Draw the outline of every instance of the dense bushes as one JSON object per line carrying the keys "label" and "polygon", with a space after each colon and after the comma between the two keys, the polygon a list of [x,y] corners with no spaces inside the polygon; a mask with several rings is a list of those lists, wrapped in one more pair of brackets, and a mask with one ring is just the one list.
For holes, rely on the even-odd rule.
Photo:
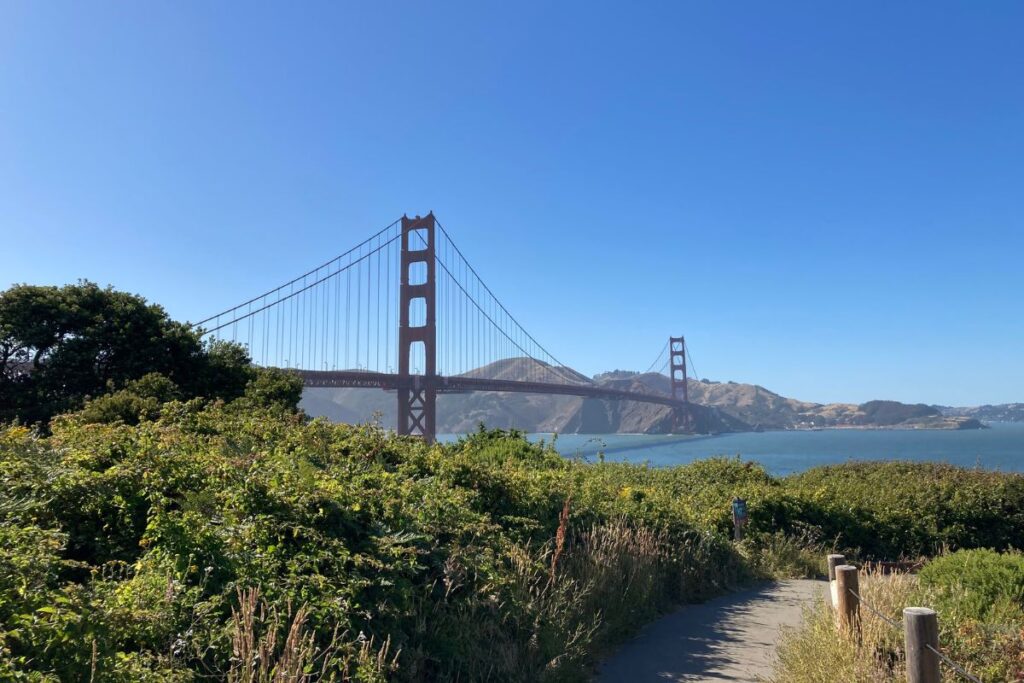
{"label": "dense bushes", "polygon": [[863,462],[816,468],[785,479],[785,491],[798,499],[802,515],[828,538],[836,538],[840,547],[858,549],[862,557],[870,559],[888,559],[934,555],[946,549],[987,547],[997,549],[1024,547],[1024,476],[969,469],[935,463]]}
{"label": "dense bushes", "polygon": [[933,590],[939,602],[937,608],[948,615],[952,610],[966,618],[982,621],[1016,621],[1024,625],[1024,557],[1018,552],[999,553],[985,549],[961,551],[940,557],[928,563],[920,573],[920,581],[922,586]]}
{"label": "dense bushes", "polygon": [[[719,458],[675,468],[570,461],[515,434],[484,430],[454,444],[433,446],[389,435],[379,428],[311,422],[287,409],[289,384],[268,376],[230,404],[157,400],[137,412],[134,400],[88,404],[81,412],[55,419],[46,438],[16,426],[0,432],[0,678],[15,680],[257,680],[270,670],[323,672],[326,680],[574,680],[586,678],[593,656],[673,604],[713,595],[761,574],[812,572],[822,544],[859,547],[864,555],[901,554],[950,542],[949,529],[937,521],[955,519],[966,529],[991,525],[982,537],[1000,546],[1019,544],[1021,529],[992,523],[997,514],[1020,514],[1020,478],[922,466],[856,465],[818,470],[790,479],[776,480],[755,464]],[[741,544],[729,543],[729,502],[736,494],[749,500],[750,536]],[[124,389],[142,400],[171,387],[153,378]],[[891,491],[871,499],[865,491],[884,472]],[[913,503],[887,506],[912,488]]]}
{"label": "dense bushes", "polygon": [[[507,433],[483,432],[452,446],[434,447],[388,435],[376,427],[341,427],[243,403],[210,406],[196,401],[163,404],[158,418],[137,425],[90,421],[86,412],[54,420],[51,435],[42,439],[19,427],[8,428],[0,439],[0,521],[4,570],[0,583],[0,677],[79,680],[118,681],[244,677],[237,648],[276,636],[272,657],[329,672],[335,678],[369,680],[386,675],[404,680],[581,678],[595,649],[614,641],[674,602],[700,598],[747,579],[744,560],[727,542],[617,480],[616,469],[597,472]],[[283,647],[289,628],[308,649]]]}

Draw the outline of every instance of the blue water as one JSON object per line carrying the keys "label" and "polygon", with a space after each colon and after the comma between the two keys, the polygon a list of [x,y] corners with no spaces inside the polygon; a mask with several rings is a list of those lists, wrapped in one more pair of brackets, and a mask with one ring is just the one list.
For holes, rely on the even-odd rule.
{"label": "blue water", "polygon": [[[678,465],[717,455],[740,456],[744,459],[758,461],[773,475],[786,475],[820,465],[840,463],[852,460],[892,460],[935,461],[970,467],[1019,472],[1024,472],[1024,423],[992,423],[989,429],[956,431],[934,430],[839,430],[763,432],[690,437],[658,435],[559,435],[556,441],[557,450],[568,457],[579,457],[595,462],[602,451],[607,461],[646,462],[659,466]],[[533,434],[529,438],[551,440],[551,434]]]}

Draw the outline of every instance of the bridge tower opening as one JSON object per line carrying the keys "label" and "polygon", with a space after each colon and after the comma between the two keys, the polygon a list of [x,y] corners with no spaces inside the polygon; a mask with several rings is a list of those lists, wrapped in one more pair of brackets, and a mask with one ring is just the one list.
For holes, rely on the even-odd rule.
{"label": "bridge tower opening", "polygon": [[670,375],[672,398],[683,403],[682,407],[673,408],[673,432],[690,431],[690,413],[689,408],[685,337],[679,337],[670,337],[669,343],[670,365]]}
{"label": "bridge tower opening", "polygon": [[[398,407],[398,433],[402,435],[418,435],[431,444],[436,435],[436,400],[437,394],[436,341],[435,218],[431,211],[426,217],[401,218],[400,315],[398,352],[399,386],[397,393]],[[411,357],[415,350],[418,360],[423,362],[422,373],[413,374]],[[414,305],[425,314],[425,320],[411,320],[410,310]],[[410,271],[415,268],[417,273],[410,279]]]}

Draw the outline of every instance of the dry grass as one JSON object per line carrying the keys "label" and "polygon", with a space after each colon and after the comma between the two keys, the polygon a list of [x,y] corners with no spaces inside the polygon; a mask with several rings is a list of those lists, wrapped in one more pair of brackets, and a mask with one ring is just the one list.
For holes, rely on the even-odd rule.
{"label": "dry grass", "polygon": [[606,523],[595,525],[577,534],[564,562],[564,573],[560,580],[569,579],[580,587],[579,611],[597,616],[593,650],[600,651],[623,639],[667,609],[684,602],[698,601],[735,587],[743,578],[735,556],[723,557],[721,545],[708,535],[695,533],[681,540],[663,531],[633,523],[624,518],[616,518]]}
{"label": "dry grass", "polygon": [[664,533],[630,524],[626,520],[618,519],[606,524],[594,525],[579,535],[565,564],[565,574],[584,589],[579,609],[598,618],[597,640],[606,643],[616,640],[655,615],[666,600],[671,564],[668,539]]}
{"label": "dry grass", "polygon": [[740,549],[753,571],[760,577],[770,579],[795,578],[813,578],[824,575],[827,570],[825,558],[830,550],[828,546],[816,541],[810,534],[792,535],[777,532],[772,534],[764,534],[752,539],[747,539],[741,544]]}
{"label": "dry grass", "polygon": [[286,616],[264,603],[256,587],[237,591],[238,607],[232,609],[231,623],[232,665],[227,677],[228,683],[310,683],[314,681],[349,680],[348,670],[358,670],[364,679],[369,674],[383,680],[386,673],[396,669],[398,654],[390,655],[390,640],[377,648],[372,639],[359,639],[360,646],[353,662],[345,662],[342,668],[343,673],[327,675],[337,652],[337,632],[326,647],[316,647],[314,630],[308,627],[309,610],[304,606]]}
{"label": "dry grass", "polygon": [[[542,680],[579,680],[595,650],[620,639],[656,614],[666,601],[665,587],[670,578],[669,542],[665,534],[618,519],[606,524],[596,524],[581,532],[573,532],[568,525],[568,508],[564,508],[555,538],[539,553],[519,546],[510,556],[517,581],[516,613],[535,615],[528,623],[506,623],[504,632],[491,632],[488,620],[480,621],[473,635],[490,643],[486,667],[466,672],[467,680],[537,680],[538,671]],[[526,629],[526,637],[510,637],[512,629]]]}
{"label": "dry grass", "polygon": [[[457,639],[481,656],[460,673],[463,680],[554,681],[585,679],[594,655],[623,640],[665,610],[681,602],[698,599],[725,590],[738,579],[727,569],[737,562],[733,555],[727,563],[719,556],[722,546],[713,537],[697,534],[680,544],[679,537],[621,518],[575,530],[569,523],[568,508],[564,508],[556,534],[542,550],[516,546],[509,556],[516,582],[512,602],[492,606],[504,616],[497,622],[482,613],[438,614],[422,627],[427,631],[443,628],[450,637],[455,629],[467,631]],[[480,642],[488,645],[481,651]]]}
{"label": "dry grass", "polygon": [[[1024,682],[1024,633],[1019,622],[998,613],[984,622],[957,609],[958,587],[951,592],[920,585],[916,576],[908,573],[884,574],[876,568],[860,573],[860,592],[862,599],[859,633],[839,633],[834,614],[827,598],[807,609],[803,626],[784,634],[777,652],[778,662],[772,682],[777,683],[831,683],[838,680],[859,683],[901,682],[907,680],[901,613],[906,606],[938,607],[941,649],[948,656],[985,683]],[[896,624],[889,624],[863,605],[866,603]],[[955,676],[952,672],[946,672],[952,681]]]}
{"label": "dry grass", "polygon": [[563,553],[568,531],[568,525],[571,502],[571,493],[566,499],[559,517],[559,522],[555,539],[555,546],[551,561],[551,570],[550,577],[552,582],[556,581],[557,567],[560,558]]}
{"label": "dry grass", "polygon": [[[799,629],[786,632],[779,646],[776,674],[772,679],[775,683],[833,683],[839,681],[874,683],[905,680],[902,631],[895,628],[862,607],[859,640],[856,634],[838,633],[834,612],[827,597],[806,609],[804,625]],[[908,574],[885,575],[861,572],[860,593],[864,600],[893,621],[901,623],[903,607],[913,604],[918,592],[916,577]]]}

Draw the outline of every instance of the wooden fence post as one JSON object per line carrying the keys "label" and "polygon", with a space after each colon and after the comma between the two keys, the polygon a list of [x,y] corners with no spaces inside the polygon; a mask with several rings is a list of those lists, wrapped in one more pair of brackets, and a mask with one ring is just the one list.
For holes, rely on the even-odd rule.
{"label": "wooden fence post", "polygon": [[846,559],[844,555],[840,554],[830,554],[827,556],[828,568],[828,575],[829,581],[836,581],[836,574],[835,570],[837,566],[844,565],[846,564]]}
{"label": "wooden fence post", "polygon": [[830,554],[827,556],[828,570],[828,575],[831,603],[832,608],[838,607],[838,595],[836,587],[836,576],[835,567],[846,564],[845,556],[840,554]]}
{"label": "wooden fence post", "polygon": [[854,632],[859,631],[859,598],[854,593],[859,594],[858,570],[855,566],[847,565],[840,565],[835,567],[837,595],[838,601],[837,607],[839,624],[842,629]]}
{"label": "wooden fence post", "polygon": [[937,614],[933,609],[918,607],[908,607],[903,610],[905,635],[905,645],[908,683],[939,683],[941,675],[939,656],[927,646],[938,649],[939,643]]}

